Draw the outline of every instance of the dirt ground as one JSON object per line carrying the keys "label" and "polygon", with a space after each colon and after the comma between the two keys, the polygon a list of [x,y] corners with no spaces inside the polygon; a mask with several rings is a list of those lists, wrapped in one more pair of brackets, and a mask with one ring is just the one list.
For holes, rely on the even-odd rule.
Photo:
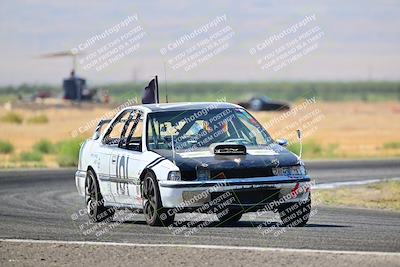
{"label": "dirt ground", "polygon": [[[294,103],[289,113],[279,112],[254,112],[255,117],[268,129],[274,139],[283,137],[292,142],[296,142],[295,131],[298,127],[302,129],[305,143],[311,140],[320,145],[323,149],[334,148],[334,157],[354,157],[358,158],[371,157],[381,157],[400,156],[400,148],[383,148],[384,144],[390,142],[400,142],[400,102],[376,102],[372,103],[356,102],[327,102],[310,101]],[[91,135],[97,122],[102,116],[109,117],[116,112],[115,108],[94,105],[84,106],[80,108],[68,106],[33,108],[20,107],[10,109],[22,116],[23,120],[22,124],[9,123],[0,121],[0,140],[8,140],[15,146],[15,153],[31,150],[33,144],[42,139],[47,139],[54,142],[75,137],[87,137]],[[39,114],[45,114],[50,122],[40,124],[33,124],[28,122],[29,118]],[[0,118],[11,110],[0,106]],[[9,157],[3,155],[3,159]]]}

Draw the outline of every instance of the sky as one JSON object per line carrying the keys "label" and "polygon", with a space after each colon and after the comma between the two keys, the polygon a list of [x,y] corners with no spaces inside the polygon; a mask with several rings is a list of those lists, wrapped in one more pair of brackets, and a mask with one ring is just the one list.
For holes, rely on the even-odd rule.
{"label": "sky", "polygon": [[[400,80],[400,1],[260,1],[143,1],[139,3],[132,1],[65,1],[1,0],[0,5],[0,85],[18,85],[23,83],[50,84],[59,84],[62,78],[67,76],[72,68],[72,61],[69,57],[53,58],[40,58],[42,54],[76,49],[84,54],[78,59],[77,70],[78,75],[85,77],[93,84],[147,80],[156,74],[171,81],[237,81],[358,80]],[[137,29],[137,40],[130,39],[132,46],[119,47],[117,52],[113,55],[115,40],[119,40],[118,45],[123,44],[123,34]],[[94,37],[112,28],[118,24],[120,29],[84,49],[78,48]],[[287,34],[263,48],[266,41],[283,32]],[[176,41],[195,33],[191,38],[178,45]],[[138,18],[123,27],[120,23],[134,17]],[[305,25],[298,24],[310,17],[314,18]],[[109,54],[99,52],[101,47],[107,47]],[[204,25],[208,25],[208,31],[198,32]],[[307,32],[313,29],[317,31],[308,37]],[[286,33],[296,25],[297,31]],[[99,68],[105,61],[109,62],[106,67]],[[219,19],[218,25],[209,24]],[[279,68],[273,62],[283,63]],[[166,47],[166,53],[160,52]]]}

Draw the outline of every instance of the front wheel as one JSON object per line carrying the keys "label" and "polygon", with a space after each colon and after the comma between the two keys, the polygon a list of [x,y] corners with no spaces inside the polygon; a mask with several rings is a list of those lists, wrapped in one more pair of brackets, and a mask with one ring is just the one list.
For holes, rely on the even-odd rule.
{"label": "front wheel", "polygon": [[311,198],[308,199],[308,200],[304,202],[300,202],[288,205],[279,209],[280,218],[281,218],[283,227],[284,226],[293,227],[302,227],[306,225],[309,219],[311,210]]}
{"label": "front wheel", "polygon": [[174,219],[174,214],[170,214],[168,209],[162,207],[161,199],[157,181],[155,176],[150,172],[148,172],[145,177],[143,181],[143,185],[144,207],[143,211],[146,221],[146,223],[151,226],[168,226],[173,223]]}

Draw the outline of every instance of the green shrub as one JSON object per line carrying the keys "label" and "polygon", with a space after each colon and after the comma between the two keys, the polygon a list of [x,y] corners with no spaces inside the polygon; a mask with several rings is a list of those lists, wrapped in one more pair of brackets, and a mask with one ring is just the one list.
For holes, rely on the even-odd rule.
{"label": "green shrub", "polygon": [[399,149],[400,147],[400,142],[386,142],[388,143],[384,143],[383,148],[386,149]]}
{"label": "green shrub", "polygon": [[34,116],[30,118],[29,118],[27,122],[29,123],[36,124],[41,124],[48,123],[49,119],[48,118],[45,114],[41,114]]}
{"label": "green shrub", "polygon": [[42,161],[43,157],[41,153],[37,151],[34,151],[30,152],[22,152],[19,157],[21,161],[32,161],[37,162]]}
{"label": "green shrub", "polygon": [[56,144],[57,157],[57,161],[59,165],[63,167],[72,166],[77,166],[78,162],[80,146],[83,140],[79,139],[74,138],[76,139],[71,139],[63,141],[60,142]]}
{"label": "green shrub", "polygon": [[33,149],[35,151],[45,154],[49,154],[54,152],[54,145],[49,141],[45,139],[43,139],[34,144]]}
{"label": "green shrub", "polygon": [[322,147],[313,140],[309,140],[311,141],[306,142],[304,147],[303,150],[306,149],[308,154],[315,155],[321,155],[323,151]]}
{"label": "green shrub", "polygon": [[0,140],[0,153],[3,154],[7,154],[13,152],[14,148],[12,144],[10,142],[2,140]]}
{"label": "green shrub", "polygon": [[[290,143],[287,148],[290,151],[296,154],[297,155],[299,154],[300,148],[300,147],[299,143]],[[304,144],[303,146],[303,151],[304,149]]]}
{"label": "green shrub", "polygon": [[324,147],[324,151],[323,155],[324,154],[326,158],[334,158],[338,155],[337,154],[336,152],[339,147],[339,144],[335,143],[333,144],[329,144],[325,149]]}
{"label": "green shrub", "polygon": [[[336,152],[340,145],[336,144],[329,144],[326,146],[322,146],[314,141],[315,140],[310,140],[308,141],[303,143],[303,157],[308,159],[313,158],[334,158],[338,155],[337,154]],[[289,150],[297,155],[298,155],[300,148],[300,144],[298,143],[293,143],[288,146],[288,150]]]}
{"label": "green shrub", "polygon": [[[322,146],[318,144],[313,140],[309,140],[309,141],[303,143],[303,154],[302,156],[306,158],[312,158],[321,157],[323,154],[323,150]],[[288,146],[288,150],[289,150],[297,155],[299,153],[300,149],[300,144],[298,143],[293,143]]]}
{"label": "green shrub", "polygon": [[13,112],[7,112],[5,115],[0,118],[2,122],[11,123],[21,124],[23,121],[23,117],[17,113]]}

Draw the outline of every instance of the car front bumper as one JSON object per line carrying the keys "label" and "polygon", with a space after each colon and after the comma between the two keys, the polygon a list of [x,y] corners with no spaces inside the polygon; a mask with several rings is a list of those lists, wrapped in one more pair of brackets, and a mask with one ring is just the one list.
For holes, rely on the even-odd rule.
{"label": "car front bumper", "polygon": [[282,205],[294,202],[305,201],[309,198],[310,192],[310,178],[307,176],[295,176],[291,177],[283,176],[274,176],[270,177],[246,178],[224,179],[201,181],[170,181],[158,180],[163,207],[169,208],[177,208],[183,211],[189,208],[197,208],[209,203],[215,206],[223,204],[233,207],[241,208],[250,211],[263,207],[267,204],[273,202],[277,205]]}
{"label": "car front bumper", "polygon": [[83,171],[77,170],[75,174],[75,184],[79,195],[84,196],[85,194],[85,187],[86,175],[87,175],[86,171]]}

